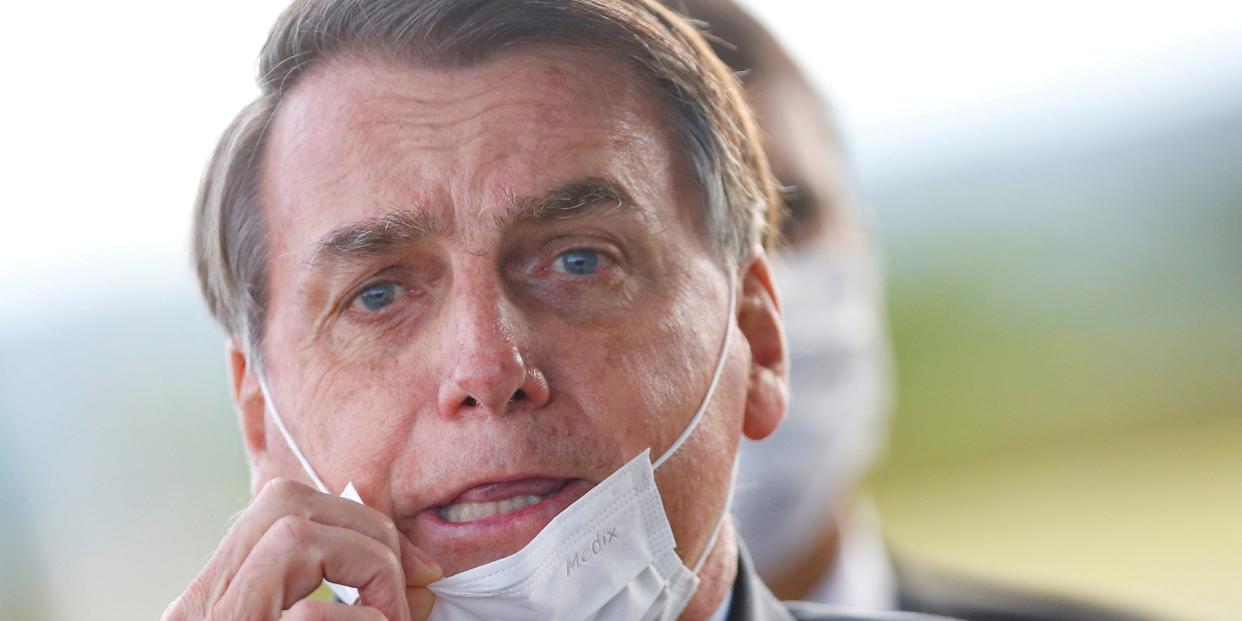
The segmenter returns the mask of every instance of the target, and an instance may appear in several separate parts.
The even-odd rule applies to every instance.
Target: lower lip
[[[469,537],[482,543],[490,537],[498,536],[507,538],[526,530],[533,530],[523,545],[557,515],[590,490],[593,484],[580,478],[568,481],[557,491],[540,502],[509,513],[499,514],[468,522],[451,522],[440,517],[440,507],[424,510],[416,518],[432,539],[441,541],[461,537]]]

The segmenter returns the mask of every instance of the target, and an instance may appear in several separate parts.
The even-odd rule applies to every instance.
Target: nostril
[[[477,407],[479,404],[475,398],[471,396],[467,396],[462,404],[466,407]]]
[[[522,390],[518,389],[513,395],[511,399],[513,401],[522,400],[527,397],[526,393]]]

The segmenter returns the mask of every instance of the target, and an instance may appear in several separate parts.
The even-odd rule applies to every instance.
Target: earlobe
[[[237,413],[247,456],[251,466],[252,476],[258,476],[262,459],[266,454],[266,427],[264,399],[246,352],[235,340],[230,340],[227,349],[233,400]]]
[[[785,415],[788,398],[788,360],[778,294],[766,253],[759,247],[751,255],[750,262],[742,273],[742,296],[738,308],[738,325],[749,346],[751,356],[743,433],[752,440],[760,440],[773,433]]]

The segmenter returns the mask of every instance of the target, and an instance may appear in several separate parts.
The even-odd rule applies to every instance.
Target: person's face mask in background
[[[649,447],[555,517],[527,545],[514,554],[443,579],[427,587],[436,595],[431,621],[470,621],[501,618],[520,621],[595,620],[603,621],[672,620],[679,616],[699,586],[698,572],[714,546],[731,501],[732,487],[707,541],[691,569],[686,566],[676,552],[676,543],[653,473],[677,451],[698,426],[708,408],[725,365],[736,308],[736,277],[730,276],[728,320],[706,395],[680,435],[660,457],[652,461]],[[310,479],[323,493],[331,493],[298,447],[275,406],[265,378],[259,375],[259,385],[275,424]],[[353,605],[359,598],[357,588],[326,582],[340,600]],[[340,495],[362,503],[351,482]]]
[[[782,296],[782,314],[790,357],[790,404],[787,417],[773,434],[761,442],[743,442],[740,453],[739,488],[734,513],[737,528],[762,575],[779,575],[805,558],[809,538],[824,532],[861,475],[867,470],[885,446],[889,400],[889,362],[880,303],[880,283],[873,260],[863,251],[825,247],[821,245],[790,255],[774,269]]]

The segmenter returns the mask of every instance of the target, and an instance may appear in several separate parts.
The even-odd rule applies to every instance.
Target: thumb
[[[442,578],[442,568],[427,553],[418,548],[405,537],[401,535],[400,539],[402,563],[405,574],[407,586],[416,587],[425,586]]]

